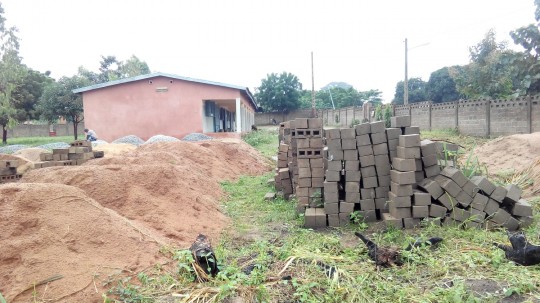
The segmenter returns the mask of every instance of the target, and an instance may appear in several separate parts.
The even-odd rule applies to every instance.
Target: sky
[[[248,87],[253,92],[270,73],[288,72],[297,76],[305,89],[312,89],[311,53],[313,52],[314,87],[316,91],[331,82],[347,82],[360,91],[375,89],[382,91],[385,102],[390,102],[394,96],[396,84],[405,78],[405,37],[408,41],[408,75],[428,81],[431,73],[445,66],[462,65],[469,63],[469,47],[478,44],[490,28],[496,29],[498,41],[507,40],[513,49],[522,50],[511,41],[509,31],[534,23],[534,0],[458,0],[448,1],[426,0],[370,0],[304,0],[149,0],[0,0],[5,12],[8,25],[18,27],[21,41],[20,53],[26,65],[41,72],[50,71],[53,78],[76,75],[79,65],[96,72],[102,56],[114,55],[120,60],[125,60],[134,55],[148,64],[152,72],[160,72]]]

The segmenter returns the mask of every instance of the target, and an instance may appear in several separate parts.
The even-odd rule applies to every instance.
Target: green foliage
[[[350,124],[349,127],[349,128],[353,128],[357,125],[360,124],[360,120],[356,119],[353,119]]]
[[[393,109],[391,104],[387,104],[384,108],[383,119],[384,119],[386,128],[390,128],[391,126],[391,118],[393,115]]]
[[[1,293],[0,294],[0,303],[7,303],[7,302]],[[0,8],[1,10],[1,6]]]
[[[444,67],[440,69],[431,73],[429,80],[426,87],[427,97],[429,100],[435,103],[439,103],[460,100],[460,95],[456,88],[456,84],[451,76],[449,71],[450,67]],[[459,68],[458,66],[453,68]]]
[[[255,97],[263,110],[267,112],[278,111],[280,112],[293,110],[300,107],[300,92],[302,89],[302,85],[297,77],[290,73],[284,72],[279,75],[275,73],[268,74],[266,79],[263,79],[260,86],[256,90]]]
[[[274,128],[270,129],[266,129],[261,127],[258,131],[254,131],[244,134],[242,137],[243,140],[250,145],[260,150],[263,155],[269,158],[277,154],[278,143],[277,139],[278,131]]]
[[[420,78],[412,78],[408,80],[408,102],[411,103],[426,101],[428,100],[427,93],[426,89],[427,83]],[[404,81],[399,81],[396,86],[395,94],[392,103],[398,105],[404,103]]]
[[[82,66],[79,67],[77,76],[87,79],[88,85],[102,83],[117,80],[119,79],[133,77],[150,73],[150,70],[146,62],[142,61],[133,54],[126,62],[119,61],[115,56],[101,56],[102,59],[99,63],[99,73],[96,73],[89,70]]]
[[[382,121],[383,119],[383,108],[381,104],[380,104],[376,106],[375,110],[374,117],[376,121]]]

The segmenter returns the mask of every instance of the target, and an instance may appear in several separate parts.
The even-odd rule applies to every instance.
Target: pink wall
[[[203,100],[230,100],[234,102],[237,98],[241,98],[243,104],[253,111],[253,107],[241,90],[219,86],[186,81],[163,77],[156,77],[112,86],[89,91],[83,93],[84,117],[85,126],[96,131],[100,139],[110,142],[126,135],[135,135],[145,140],[158,134],[181,138],[190,133],[196,132],[203,133],[202,117],[204,113]],[[167,92],[156,92],[156,88],[164,88],[168,88]]]

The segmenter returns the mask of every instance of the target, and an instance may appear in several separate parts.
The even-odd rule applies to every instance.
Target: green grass
[[[60,136],[58,137],[31,137],[9,138],[7,140],[7,145],[0,144],[0,146],[15,145],[27,145],[33,147],[50,143],[60,142],[64,142],[68,143],[74,141],[74,136]],[[85,136],[79,136],[78,139],[83,139]]]
[[[243,136],[243,140],[260,151],[266,158],[271,158],[276,156],[279,144],[278,139],[278,132],[277,128],[274,127],[270,128],[263,128],[257,131],[253,131]]]
[[[191,256],[188,250],[163,250],[173,261],[168,268],[159,266],[138,274],[136,279],[120,281],[113,287],[104,302],[112,302],[113,297],[124,302],[149,302],[174,294],[187,302],[223,302],[240,296],[246,302],[498,302],[511,295],[513,299],[540,300],[540,266],[525,267],[516,265],[508,261],[501,250],[494,248],[492,242],[509,243],[503,230],[491,231],[431,225],[415,230],[392,230],[375,232],[373,228],[366,230],[365,224],[319,230],[302,228],[303,218],[295,212],[295,201],[286,201],[279,197],[273,201],[264,201],[264,194],[275,190],[266,181],[273,176],[268,174],[263,176],[243,177],[235,182],[224,182],[222,186],[226,194],[222,209],[232,219],[232,224],[223,234],[219,243],[212,243],[222,272],[205,283],[195,283]],[[365,246],[353,235],[354,231],[362,231],[381,245],[404,247],[416,239],[439,236],[445,239],[437,249],[421,248],[405,255],[405,264],[401,267],[377,270],[373,262],[368,258]],[[275,133],[259,133],[247,136],[245,140],[265,153],[275,152]],[[539,231],[538,223],[525,230],[530,241],[537,244]],[[327,277],[320,264],[337,267],[337,275]],[[537,214],[540,203],[539,198],[531,201]],[[254,268],[250,275],[243,272],[248,265]],[[447,135],[450,139],[457,140],[456,136]],[[536,214],[535,224],[540,218]]]

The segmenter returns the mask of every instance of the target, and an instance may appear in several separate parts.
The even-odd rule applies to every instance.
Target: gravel
[[[63,142],[57,142],[53,143],[50,143],[39,146],[36,147],[46,149],[48,150],[57,149],[69,148],[70,146],[70,144]]]
[[[129,135],[115,140],[111,143],[122,143],[131,144],[137,146],[144,144],[145,141],[142,139],[134,135]]]
[[[192,133],[187,135],[181,140],[184,141],[200,141],[211,140],[214,138],[200,133]]]
[[[103,140],[95,140],[97,141],[92,141],[92,147],[99,146],[97,145],[103,144],[107,144],[109,143]]]
[[[0,153],[9,154],[11,154],[19,150],[30,147],[26,145],[6,145],[8,146],[0,147]]]
[[[178,139],[173,137],[162,135],[156,135],[150,138],[144,143],[142,144],[148,144],[160,142],[174,142],[181,141]]]

